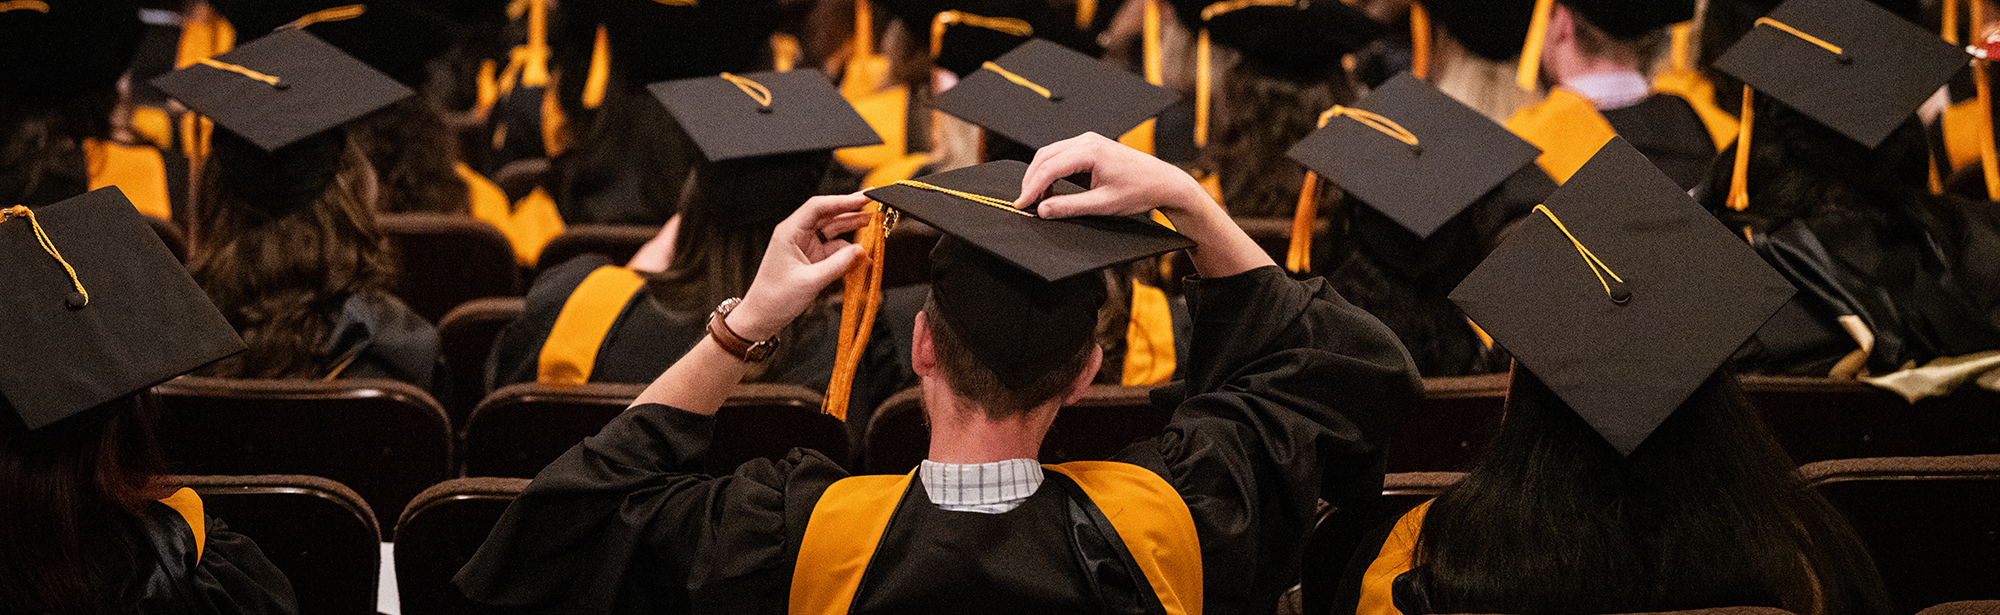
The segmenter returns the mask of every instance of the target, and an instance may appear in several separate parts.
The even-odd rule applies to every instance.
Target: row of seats
[[[456,476],[529,477],[624,410],[645,385],[596,383],[561,390],[531,383],[507,386],[485,397],[459,427],[437,400],[413,385],[383,380],[268,380],[182,377],[154,388],[163,403],[162,441],[178,471],[197,474],[305,474],[329,477],[353,487],[383,513],[382,527],[392,527],[393,515],[425,487]],[[1743,385],[1798,464],[1842,458],[2000,454],[2000,394],[1976,388],[1911,404],[1893,394],[1862,384],[1809,379],[1750,377]],[[850,451],[847,426],[820,412],[821,393],[792,385],[742,384],[719,414],[708,470],[722,473],[754,457],[779,457],[795,446],[816,449],[865,473],[905,473],[924,457],[930,445],[917,390],[895,394],[875,412],[857,451]],[[1499,425],[1506,386],[1506,375],[1426,379],[1427,397],[1408,411],[1386,445],[1389,472],[1463,471]],[[1161,431],[1169,416],[1149,403],[1146,387],[1097,386],[1061,413],[1040,456],[1047,462],[1106,458],[1129,443]]]
[[[1846,515],[1871,550],[1901,614],[1969,600],[2000,600],[2000,455],[1847,459],[1808,463],[1800,469],[1810,484]],[[178,476],[172,481],[192,487],[204,497],[209,513],[254,539],[292,580],[304,613],[316,615],[374,614],[379,559],[377,515],[354,491],[337,482],[314,476],[265,475],[261,476]],[[508,504],[528,484],[528,479],[477,477],[445,480],[425,489],[401,509],[392,526],[397,589],[403,615],[505,613],[469,602],[449,583],[452,576],[471,557]],[[1325,514],[1308,545],[1303,604],[1305,613],[1327,613],[1333,586],[1362,532],[1406,512],[1459,479],[1457,472],[1392,473],[1386,477],[1383,504],[1366,515]],[[1931,613],[1996,613],[2000,604],[1954,604]]]

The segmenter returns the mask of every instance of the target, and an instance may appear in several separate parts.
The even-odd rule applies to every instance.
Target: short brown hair
[[[1088,363],[1094,341],[1085,341],[1058,364],[1037,376],[1021,387],[1007,387],[994,370],[980,362],[941,316],[937,301],[932,297],[925,302],[924,310],[936,362],[946,382],[955,394],[972,401],[983,410],[989,420],[1016,418],[1066,393],[1070,385]]]

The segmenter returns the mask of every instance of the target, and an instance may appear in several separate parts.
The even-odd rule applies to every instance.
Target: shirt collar
[[[1636,72],[1610,72],[1576,76],[1563,80],[1561,87],[1576,93],[1591,101],[1594,107],[1600,110],[1621,108],[1638,103],[1650,95],[1651,87],[1643,75]]]
[[[1011,459],[1003,461],[977,464],[948,464],[925,460],[919,466],[919,476],[932,503],[944,510],[997,513],[1012,510],[1035,493],[1044,479],[1042,466],[1035,459]]]

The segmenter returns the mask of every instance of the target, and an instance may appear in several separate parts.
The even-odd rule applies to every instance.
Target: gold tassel
[[[1427,78],[1431,47],[1431,28],[1427,11],[1420,4],[1412,2],[1410,6],[1410,26],[1412,41],[1412,60],[1411,71],[1414,77],[1421,79]]]
[[[1517,74],[1517,85],[1524,90],[1533,91],[1537,88],[1538,82],[1540,57],[1545,41],[1553,0],[1537,0],[1525,43],[1519,62],[1519,70]]]
[[[822,411],[844,422],[858,365],[871,333],[881,299],[881,286],[886,240],[898,217],[879,203],[871,203],[869,207],[870,221],[857,232],[857,241],[868,258],[856,263],[844,274],[843,304],[835,364],[823,403]]]
[[[1747,170],[1749,159],[1753,121],[1753,90],[1746,84],[1743,88],[1737,147],[1731,178],[1731,183],[1726,201],[1727,206],[1736,211],[1742,211],[1748,208],[1749,204],[1747,185]]]

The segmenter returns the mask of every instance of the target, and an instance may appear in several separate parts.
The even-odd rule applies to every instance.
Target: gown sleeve
[[[298,612],[293,589],[288,579],[264,554],[250,538],[232,531],[219,519],[208,518],[204,548],[198,565],[193,572],[187,586],[196,594],[195,599],[209,607],[202,611],[230,615],[290,615]]]
[[[1417,399],[1422,385],[1407,351],[1380,321],[1341,298],[1324,279],[1293,281],[1281,268],[1270,266],[1229,277],[1191,281],[1188,295],[1195,322],[1187,379],[1154,391],[1154,403],[1175,409],[1163,436],[1122,451],[1118,459],[1155,470],[1178,488],[1193,514],[1203,551],[1205,599],[1209,613],[1269,612],[1282,591],[1297,582],[1301,552],[1321,497],[1338,506],[1365,504],[1379,498],[1383,468],[1381,446],[1391,420]]]
[[[454,582],[474,601],[518,607],[531,613],[784,612],[797,547],[814,503],[829,484],[848,475],[838,465],[815,451],[795,450],[782,460],[754,459],[728,475],[712,477],[701,473],[715,419],[662,405],[647,404],[632,408],[543,470],[513,504]]]

